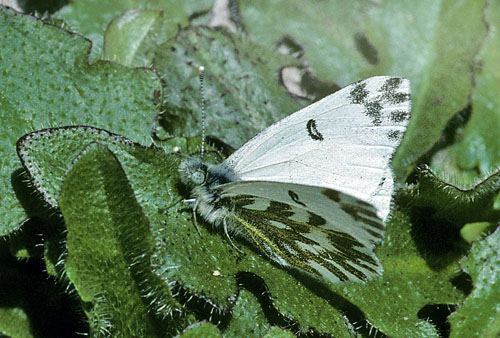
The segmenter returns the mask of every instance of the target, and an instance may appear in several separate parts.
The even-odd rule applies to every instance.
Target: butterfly
[[[190,190],[192,198],[186,201],[193,209],[195,217],[199,214],[206,222],[223,229],[232,246],[231,236],[244,238],[272,260],[285,267],[295,268],[333,283],[348,281],[367,281],[382,273],[383,269],[373,251],[375,244],[383,238],[393,190],[393,176],[389,164],[395,149],[401,141],[410,117],[410,90],[409,81],[400,77],[376,76],[354,83],[310,105],[275,123],[254,137],[220,164],[205,163],[199,158],[189,157],[181,162],[179,169],[181,180]]]

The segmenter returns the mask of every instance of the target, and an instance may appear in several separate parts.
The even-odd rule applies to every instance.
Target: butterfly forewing
[[[383,222],[377,215],[374,207],[356,198],[328,188],[276,182],[253,181],[245,182],[241,181],[220,185],[217,190],[221,197],[216,204],[216,208],[226,208],[232,211],[227,220],[229,229],[248,239],[258,248],[281,265],[291,266],[334,282],[352,280],[366,281],[382,272],[382,268],[372,250],[374,245],[383,235]]]
[[[373,204],[380,218],[385,219],[389,211],[390,200],[393,188],[393,178],[389,163],[392,155],[403,135],[410,116],[410,90],[408,80],[395,77],[378,76],[370,78],[351,85],[297,112],[265,129],[228,158],[225,162],[226,166],[231,167],[241,180],[277,181],[319,186],[341,191]]]

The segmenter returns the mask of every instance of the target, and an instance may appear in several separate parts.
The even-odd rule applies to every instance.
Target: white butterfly
[[[355,83],[275,123],[250,140],[220,165],[205,164],[200,159],[190,158],[182,162],[179,168],[183,182],[191,188],[193,199],[188,200],[195,211],[208,222],[223,228],[229,239],[230,234],[243,237],[252,243],[270,258],[282,265],[294,267],[332,282],[355,280],[365,281],[381,273],[383,269],[373,251],[374,245],[383,238],[385,220],[389,212],[394,179],[388,163],[403,135],[410,117],[410,89],[408,80],[396,77],[378,76]]]

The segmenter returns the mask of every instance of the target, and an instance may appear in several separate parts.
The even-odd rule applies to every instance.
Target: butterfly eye
[[[192,174],[192,182],[195,184],[200,185],[204,183],[206,177],[204,172],[200,170],[196,171]]]

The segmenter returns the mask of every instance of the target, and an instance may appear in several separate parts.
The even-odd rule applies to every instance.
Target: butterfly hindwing
[[[226,166],[232,168],[240,180],[253,181],[274,181],[319,186],[341,191],[373,204],[377,209],[378,215],[384,220],[388,214],[393,186],[393,178],[389,163],[392,155],[403,135],[410,117],[410,95],[409,80],[397,77],[380,76],[370,78],[348,86],[268,127],[240,148],[225,161]]]
[[[382,272],[382,268],[372,251],[374,244],[383,236],[383,221],[378,218],[374,207],[351,196],[326,188],[285,183],[257,181],[240,181],[222,185],[216,188],[219,199],[214,207],[230,210],[226,220],[230,231],[245,238],[275,261],[282,265],[295,267],[309,273],[320,276],[332,282],[355,280],[366,281]]]

